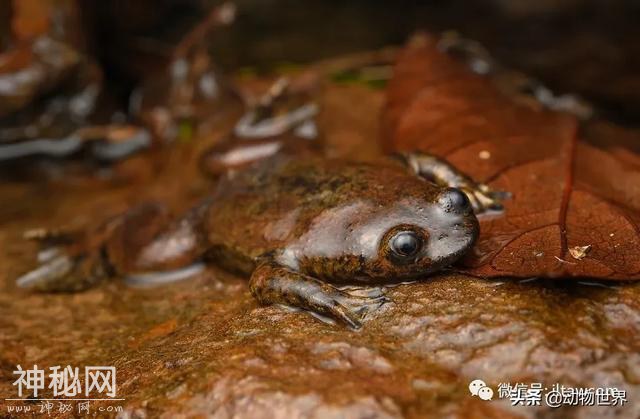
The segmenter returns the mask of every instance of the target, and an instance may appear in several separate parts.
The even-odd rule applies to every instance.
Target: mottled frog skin
[[[400,282],[422,278],[455,262],[472,247],[480,231],[474,213],[499,206],[500,195],[473,181],[442,160],[426,154],[408,154],[375,163],[360,163],[316,157],[300,159],[279,155],[257,163],[245,170],[224,177],[210,197],[177,221],[170,221],[164,209],[156,205],[143,205],[107,223],[98,235],[41,260],[43,265],[17,280],[20,285],[44,288],[62,284],[67,288],[77,286],[79,277],[86,279],[106,273],[139,278],[153,272],[177,272],[197,261],[209,261],[250,277],[250,291],[260,303],[289,305],[338,320],[357,329],[366,314],[388,300],[376,290],[364,295],[347,291],[343,286]]]
[[[270,162],[222,183],[213,198],[206,217],[207,242],[214,248],[226,249],[246,258],[247,274],[255,268],[255,260],[269,259],[289,269],[332,283],[379,282],[409,279],[429,273],[451,263],[462,255],[473,243],[478,233],[477,221],[467,199],[456,190],[444,189],[407,173],[406,169],[392,165],[356,163],[334,160],[313,159],[302,162],[284,159],[269,167]],[[421,249],[406,259],[392,253],[389,241],[402,231],[411,232],[422,244]]]

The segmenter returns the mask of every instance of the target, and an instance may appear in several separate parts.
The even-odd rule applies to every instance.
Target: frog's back
[[[214,195],[207,221],[208,240],[213,252],[219,253],[217,259],[230,261],[231,268],[247,272],[253,270],[253,261],[259,256],[284,247],[304,234],[319,216],[330,210],[338,214],[341,207],[349,207],[364,200],[382,205],[398,199],[407,192],[407,188],[424,191],[424,182],[410,175],[400,165],[390,164],[355,163],[346,161],[316,158],[299,161],[285,157],[278,157],[264,162],[233,177],[223,179]]]

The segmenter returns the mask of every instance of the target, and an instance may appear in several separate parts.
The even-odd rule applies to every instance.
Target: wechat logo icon
[[[471,381],[469,385],[469,390],[472,396],[478,396],[482,400],[487,401],[492,399],[494,394],[492,389],[486,385],[484,381],[480,379],[476,379]]]

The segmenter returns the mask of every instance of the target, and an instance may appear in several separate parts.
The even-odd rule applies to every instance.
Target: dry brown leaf
[[[490,184],[494,189],[510,191],[514,197],[507,203],[504,215],[481,219],[482,233],[474,251],[465,261],[468,272],[482,276],[554,277],[567,276],[586,276],[605,279],[639,279],[640,273],[640,156],[636,151],[639,138],[631,139],[610,127],[597,126],[584,131],[573,116],[516,104],[497,90],[490,81],[473,73],[464,65],[438,50],[434,39],[422,37],[415,39],[399,56],[394,77],[389,85],[384,121],[388,148],[395,150],[423,150],[445,158],[480,181]],[[570,248],[591,244],[590,256],[567,263]]]

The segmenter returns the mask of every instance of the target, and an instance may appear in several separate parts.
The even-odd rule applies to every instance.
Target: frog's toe
[[[511,193],[507,191],[495,190],[491,189],[488,185],[484,184],[478,184],[478,190],[492,200],[501,201],[509,199],[513,196]]]
[[[258,266],[252,275],[250,282],[250,291],[261,304],[282,304],[306,310],[318,315],[331,318],[347,325],[354,329],[360,328],[365,317],[371,312],[378,308],[389,300],[382,293],[380,289],[371,291],[364,288],[354,289],[341,289],[272,262],[267,262]],[[365,295],[357,295],[363,291]]]
[[[70,292],[83,290],[90,287],[98,280],[97,276],[85,274],[85,261],[81,259],[75,259],[63,254],[58,256],[54,256],[50,258],[31,271],[19,277],[16,281],[16,285],[21,288],[40,291],[57,292]]]
[[[44,249],[42,252],[47,251],[59,250],[60,246],[66,245],[72,243],[77,240],[78,232],[70,228],[53,229],[37,228],[26,230],[23,234],[24,239],[39,243]]]
[[[380,297],[384,297],[386,289],[385,287],[376,286],[374,287],[352,286],[343,286],[338,288],[339,290],[349,294],[349,295],[354,296],[372,298]]]
[[[16,285],[20,288],[42,291],[50,291],[55,292],[59,291],[66,292],[78,291],[88,288],[96,282],[99,276],[89,272],[92,263],[85,257],[73,257],[63,252],[56,247],[41,251],[38,255],[39,266],[16,279]]]
[[[359,329],[362,325],[363,321],[369,313],[373,312],[381,307],[381,306],[390,301],[386,296],[382,295],[375,297],[369,297],[355,296],[348,294],[342,294],[335,298],[335,303],[333,313],[336,317],[354,329]]]
[[[472,188],[460,188],[467,195],[475,213],[480,214],[489,210],[500,211],[504,209],[503,202],[511,197],[511,193],[504,191],[494,191],[487,185],[483,184],[479,184]]]
[[[50,248],[44,249],[38,252],[37,257],[37,259],[38,263],[43,264],[52,260],[58,256],[60,255],[60,248],[56,247],[52,247]]]
[[[504,191],[495,191],[490,190],[482,193],[483,204],[485,209],[498,211],[502,211],[504,208],[503,201],[511,198],[511,193]]]
[[[38,288],[47,288],[59,278],[67,275],[73,270],[73,263],[67,255],[57,256],[40,252],[39,257],[42,264],[35,269],[19,277],[16,281],[16,285],[21,288],[37,289]]]

